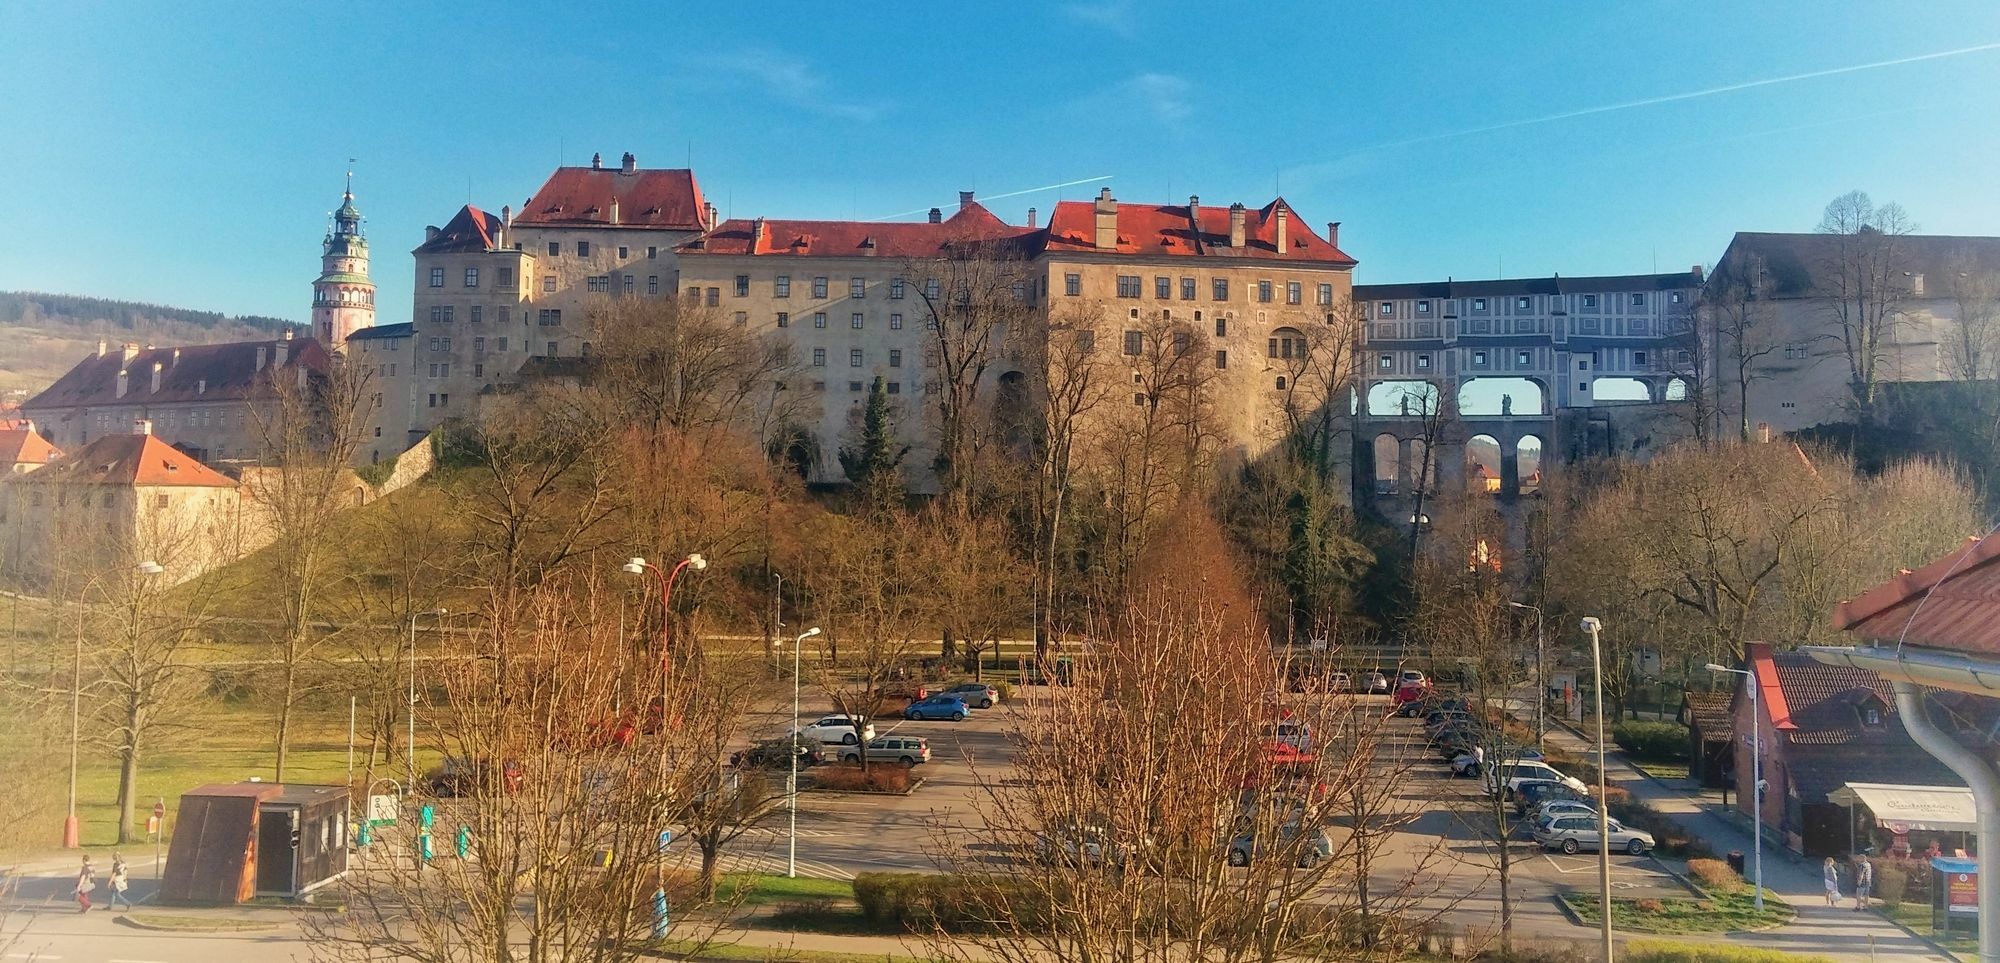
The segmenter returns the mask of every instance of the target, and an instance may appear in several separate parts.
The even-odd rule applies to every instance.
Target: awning
[[[1879,824],[1899,834],[1915,830],[1972,832],[1977,830],[1977,818],[1971,789],[1957,787],[1916,786],[1849,782],[1826,795],[1829,802],[1850,807],[1860,802],[1872,812]]]

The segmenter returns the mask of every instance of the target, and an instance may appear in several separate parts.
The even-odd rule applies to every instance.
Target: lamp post
[[[1755,907],[1760,913],[1764,907],[1764,892],[1761,879],[1762,795],[1760,736],[1761,723],[1757,707],[1757,685],[1753,674],[1747,670],[1732,668],[1709,662],[1705,667],[1708,671],[1745,676],[1751,713],[1753,765],[1753,884],[1755,888]]]
[[[1534,611],[1536,620],[1536,690],[1535,695],[1537,748],[1545,752],[1545,707],[1547,692],[1545,676],[1545,644],[1543,611],[1539,606],[1511,601],[1507,604],[1514,609]]]
[[[661,659],[664,673],[670,636],[671,615],[670,600],[672,587],[683,569],[691,567],[698,571],[707,568],[708,562],[700,553],[691,553],[665,572],[642,557],[631,557],[621,568],[625,573],[639,575],[651,571],[661,583],[662,608]]]
[[[1589,634],[1591,642],[1595,696],[1598,782],[1598,811],[1600,836],[1598,848],[1602,953],[1606,963],[1612,963],[1614,951],[1612,935],[1612,912],[1610,886],[1610,844],[1606,771],[1601,648],[1600,643],[1601,621],[1595,617],[1585,617],[1581,623],[1583,630]]]
[[[417,662],[416,629],[418,618],[426,616],[440,618],[448,613],[444,607],[411,613],[409,618],[408,637],[406,729],[407,738],[406,749],[409,772],[409,793],[415,793],[419,777],[416,758],[415,715],[416,703],[416,666]]]
[[[72,685],[71,727],[69,759],[68,804],[63,830],[63,846],[67,849],[80,848],[80,826],[77,812],[81,677],[83,658],[83,641],[82,620],[79,616],[79,626],[74,641]],[[135,576],[151,577],[164,573],[164,567],[151,559],[134,564],[132,571]],[[85,585],[83,595],[87,597],[96,584],[98,576],[93,576]],[[133,602],[133,613],[136,620],[140,602],[135,591]]]
[[[788,801],[789,815],[789,834],[787,868],[787,878],[796,878],[797,804],[797,788],[800,708],[800,652],[804,640],[821,634],[821,627],[814,626],[796,637],[794,643],[794,721],[788,745],[789,753]]]

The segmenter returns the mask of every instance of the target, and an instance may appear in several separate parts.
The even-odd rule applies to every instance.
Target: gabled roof
[[[1115,250],[1096,247],[1096,201],[1064,201],[1056,205],[1048,224],[1045,248],[1050,253],[1096,253],[1155,256],[1204,256],[1283,260],[1353,266],[1357,261],[1314,232],[1283,198],[1277,198],[1261,208],[1245,210],[1245,245],[1239,249],[1230,247],[1231,207],[1207,205],[1155,205],[1118,202],[1115,217],[1117,239]],[[1286,212],[1288,250],[1281,254],[1276,247],[1277,211]]]
[[[516,215],[515,224],[542,225],[610,226],[697,231],[702,230],[705,203],[691,170],[680,169],[625,170],[614,168],[582,167],[559,167]],[[617,220],[612,219],[613,201],[617,208]]]
[[[140,486],[236,487],[237,483],[152,435],[136,434],[105,435],[40,470],[19,479],[41,483]]]
[[[25,411],[101,405],[130,405],[247,400],[272,366],[280,347],[286,351],[285,369],[303,366],[315,371],[326,371],[329,357],[324,347],[311,338],[292,338],[178,347],[136,349],[129,362],[121,349],[113,348],[100,355],[94,353],[22,406]],[[152,391],[153,365],[161,366],[161,390]],[[117,391],[120,371],[128,372],[126,394],[121,398]],[[261,351],[265,372],[256,363]]]
[[[1357,300],[1395,300],[1419,298],[1503,297],[1584,293],[1615,293],[1665,291],[1700,288],[1703,275],[1698,271],[1611,276],[1523,278],[1478,280],[1455,280],[1354,285],[1354,295]]]
[[[0,428],[0,466],[8,466],[26,463],[35,464],[46,464],[56,459],[61,453],[41,435],[29,427]]]
[[[414,253],[439,253],[482,252],[495,247],[502,224],[500,218],[467,204],[434,236],[415,249]]]
[[[1711,692],[1689,691],[1684,694],[1684,714],[1689,725],[1700,730],[1704,738],[1713,741],[1728,741],[1733,731],[1733,692]]]
[[[1925,298],[1950,298],[1960,271],[1989,275],[2000,273],[2000,237],[1936,235],[1845,235],[1810,233],[1738,232],[1715,267],[1714,280],[1724,283],[1748,275],[1752,265],[1761,265],[1764,287],[1761,296],[1782,299],[1813,297],[1828,286],[1828,273],[1841,259],[1843,246],[1871,237],[1891,246],[1887,269],[1897,275],[1923,275]]]
[[[412,336],[415,327],[411,321],[392,324],[373,325],[359,329],[348,336],[347,341],[373,339],[383,339]]]
[[[914,258],[935,257],[955,247],[972,244],[1009,246],[1021,254],[1032,254],[1031,243],[1038,230],[1009,225],[975,201],[968,201],[951,217],[937,223],[816,220],[731,219],[705,235],[683,243],[678,249],[679,255],[752,255]]]
[[[1876,642],[1917,645],[1965,653],[2000,654],[2000,532],[1976,539],[1968,539],[1961,547],[1914,571],[1906,570],[1835,607],[1834,626]]]

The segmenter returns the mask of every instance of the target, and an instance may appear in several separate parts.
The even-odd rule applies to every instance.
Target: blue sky
[[[407,320],[412,268],[407,252],[468,199],[491,208],[524,200],[557,164],[634,151],[645,166],[693,166],[709,196],[731,216],[872,217],[951,204],[962,187],[987,196],[1095,177],[1111,179],[992,201],[1009,221],[1108,183],[1123,200],[1264,204],[1278,189],[1314,224],[1337,219],[1363,282],[1533,274],[1633,273],[1713,262],[1734,230],[1807,230],[1829,198],[1855,187],[1904,204],[1929,233],[2000,233],[1991,161],[2000,148],[1989,110],[2000,85],[2000,48],[1774,84],[1765,80],[2000,43],[2000,4],[1960,2],[1177,4],[1098,0],[980,5],[771,3],[681,8],[662,4],[136,4],[10,0],[0,17],[0,286],[147,300],[194,308],[306,318],[320,238],[350,156],[374,247],[381,322]]]

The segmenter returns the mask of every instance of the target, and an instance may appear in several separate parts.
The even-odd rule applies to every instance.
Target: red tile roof
[[[1040,231],[1007,224],[977,202],[967,202],[953,216],[938,223],[743,219],[728,220],[706,235],[683,243],[678,250],[681,255],[788,255],[792,256],[921,258],[936,256],[951,246],[972,243],[1017,245],[1021,254],[1032,254],[1032,242]]]
[[[681,169],[635,170],[629,173],[617,168],[559,167],[515,217],[516,224],[544,225],[613,226],[612,209],[615,200],[618,216],[614,226],[697,231],[702,229],[705,203],[691,170]]]
[[[1153,205],[1119,202],[1116,211],[1117,254],[1205,256],[1275,259],[1282,257],[1276,246],[1276,211],[1283,209],[1287,215],[1287,247],[1282,259],[1353,266],[1357,261],[1317,234],[1281,197],[1258,209],[1246,210],[1245,245],[1240,248],[1229,247],[1231,208],[1201,204],[1191,219],[1189,205]],[[1046,249],[1051,252],[1096,252],[1096,201],[1064,201],[1057,205],[1049,221]]]
[[[2000,532],[1978,539],[1970,539],[1961,547],[1914,571],[1905,571],[1835,607],[1834,626],[1869,640],[1894,644],[1904,643],[1967,653],[2000,654]]]
[[[280,346],[287,350],[286,369],[303,365],[317,372],[328,368],[328,354],[318,342],[307,337],[179,347],[139,349],[129,362],[115,346],[100,356],[92,353],[48,388],[21,406],[26,413],[83,406],[239,401],[248,399],[262,376],[256,364],[260,350],[269,370]],[[155,363],[161,366],[161,390],[152,391],[152,370]],[[117,389],[119,371],[128,372],[126,395],[120,399]]]
[[[39,471],[23,476],[24,480],[72,484],[219,487],[235,488],[237,483],[150,434],[123,434],[102,436]]]
[[[24,463],[46,464],[60,456],[60,452],[40,434],[27,427],[0,428],[0,466],[10,466]]]
[[[479,252],[494,248],[502,224],[498,216],[487,213],[472,205],[465,205],[435,236],[430,238],[413,252],[432,253]]]

